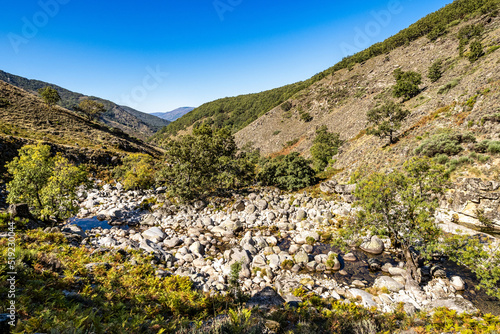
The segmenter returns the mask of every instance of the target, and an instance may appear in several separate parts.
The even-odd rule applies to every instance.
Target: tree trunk
[[[403,251],[406,261],[408,268],[409,268],[411,277],[419,284],[421,283],[421,276],[418,270],[418,264],[411,253],[410,249],[407,247],[403,247]]]

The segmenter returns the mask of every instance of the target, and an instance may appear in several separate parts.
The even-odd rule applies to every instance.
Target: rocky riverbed
[[[338,202],[311,197],[306,194],[283,194],[276,190],[266,189],[244,194],[235,194],[229,199],[219,199],[209,203],[198,201],[191,205],[174,205],[167,201],[161,188],[149,191],[124,191],[118,183],[116,186],[105,185],[102,189],[80,193],[81,207],[78,218],[96,217],[114,226],[110,229],[94,228],[85,231],[73,224],[62,226],[62,231],[72,236],[77,243],[100,249],[139,249],[156,256],[152,263],[158,276],[178,275],[189,276],[197,288],[209,293],[227,293],[230,289],[228,282],[233,262],[241,262],[240,281],[241,289],[253,297],[249,302],[252,306],[286,302],[294,305],[301,300],[292,294],[296,289],[315,293],[324,298],[333,298],[361,304],[367,307],[375,307],[384,312],[393,311],[401,302],[408,313],[444,306],[460,311],[472,312],[478,309],[499,314],[498,302],[481,293],[474,292],[474,276],[444,259],[437,259],[432,265],[421,268],[424,280],[421,286],[410,278],[403,262],[399,260],[389,241],[374,236],[364,241],[359,248],[354,247],[345,254],[331,245],[335,230],[345,222],[353,210],[350,204],[342,200]]]

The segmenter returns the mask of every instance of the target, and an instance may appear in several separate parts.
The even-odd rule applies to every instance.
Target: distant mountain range
[[[103,104],[107,111],[101,116],[101,120],[106,124],[115,128],[118,128],[127,133],[138,138],[147,139],[162,128],[169,124],[170,122],[162,118],[149,114],[141,112],[126,106],[121,106],[107,100],[74,92],[53,84],[37,80],[29,79],[8,73],[0,70],[0,80],[12,85],[23,89],[31,93],[37,94],[38,89],[48,86],[52,87],[57,90],[61,98],[59,105],[70,110],[74,110],[74,106],[78,105],[81,100],[86,98],[90,98]]]
[[[183,116],[196,108],[193,107],[181,107],[174,110],[167,112],[162,112],[152,113],[150,114],[158,117],[170,121],[168,122],[172,122]]]

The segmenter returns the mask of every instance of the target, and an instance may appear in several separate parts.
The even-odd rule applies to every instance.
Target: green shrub
[[[415,151],[414,153],[429,157],[433,157],[439,154],[443,154],[449,156],[455,155],[459,153],[463,150],[461,143],[471,142],[475,142],[475,138],[472,134],[468,133],[464,134],[456,133],[445,133],[441,134],[435,135],[430,138],[423,141]]]
[[[437,26],[427,34],[427,38],[428,36],[429,40],[434,41],[438,39],[441,36],[445,35],[447,32],[446,26],[443,24],[441,24]]]
[[[407,100],[419,94],[420,90],[419,86],[421,83],[421,74],[416,72],[410,71],[404,72],[399,68],[392,72],[396,80],[396,85],[393,86],[393,97],[403,97],[404,100]]]
[[[123,164],[114,169],[114,177],[124,184],[123,185],[126,190],[139,189],[147,189],[153,186],[154,182],[154,165],[153,158],[150,156],[145,154],[135,153],[137,154],[132,154],[123,159]]]
[[[275,136],[279,134],[280,133],[282,132],[279,130],[277,130],[273,132],[273,136]]]
[[[474,146],[474,152],[485,153],[487,152],[492,154],[496,154],[500,153],[500,141],[484,140]]]
[[[316,239],[310,236],[309,236],[307,237],[306,238],[306,243],[309,245],[314,245],[314,244],[316,241]]]
[[[438,60],[434,62],[429,69],[427,77],[432,81],[430,82],[435,82],[441,78],[442,74],[442,60]]]
[[[10,105],[10,104],[9,100],[4,98],[0,98],[0,108],[4,108]]]
[[[484,26],[481,24],[475,25],[471,24],[465,26],[460,29],[457,36],[459,40],[459,50],[460,56],[463,56],[464,49],[466,45],[468,45],[469,41],[474,38],[479,38],[482,34],[484,30]]]
[[[291,101],[288,100],[284,102],[281,106],[282,110],[286,112],[287,112],[292,108],[292,104]]]
[[[310,186],[316,182],[315,171],[309,166],[309,161],[301,156],[296,151],[285,156],[281,156],[264,160],[259,173],[258,178],[262,185],[269,186],[275,186],[282,189],[291,190],[296,190]]]
[[[483,47],[481,42],[478,40],[476,40],[471,43],[470,50],[468,57],[469,61],[472,63],[476,61],[482,56],[484,55]]]
[[[310,150],[311,154],[313,158],[313,163],[316,170],[320,171],[324,170],[327,166],[329,161],[333,156],[337,154],[339,146],[343,143],[342,142],[338,133],[329,133],[325,124],[318,129],[316,131],[316,136],[313,141],[313,145]]]
[[[300,114],[300,119],[304,121],[305,122],[310,122],[313,118],[308,112],[304,112]]]
[[[438,90],[438,94],[444,94],[448,93],[451,89],[457,86],[460,80],[454,79],[453,80],[449,82],[443,86]]]
[[[300,138],[295,138],[295,139],[288,141],[282,146],[286,148],[289,147],[290,147],[298,143],[299,139]]]
[[[491,141],[488,146],[488,147],[487,151],[492,154],[499,154],[500,152],[500,141]]]
[[[444,154],[439,154],[434,157],[434,159],[435,161],[440,164],[444,164],[448,163],[449,159],[448,155]]]

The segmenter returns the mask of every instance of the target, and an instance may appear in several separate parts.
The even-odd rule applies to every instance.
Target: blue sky
[[[30,1],[19,0],[5,2],[0,13],[0,69],[21,76],[50,82],[80,93],[97,96],[147,112],[167,111],[182,106],[196,106],[223,97],[262,91],[305,79],[333,65],[349,53],[365,48],[394,34],[429,13],[439,9],[452,0],[363,0],[341,1],[311,0],[307,1],[261,0],[146,0],[142,1],[52,0]]]

